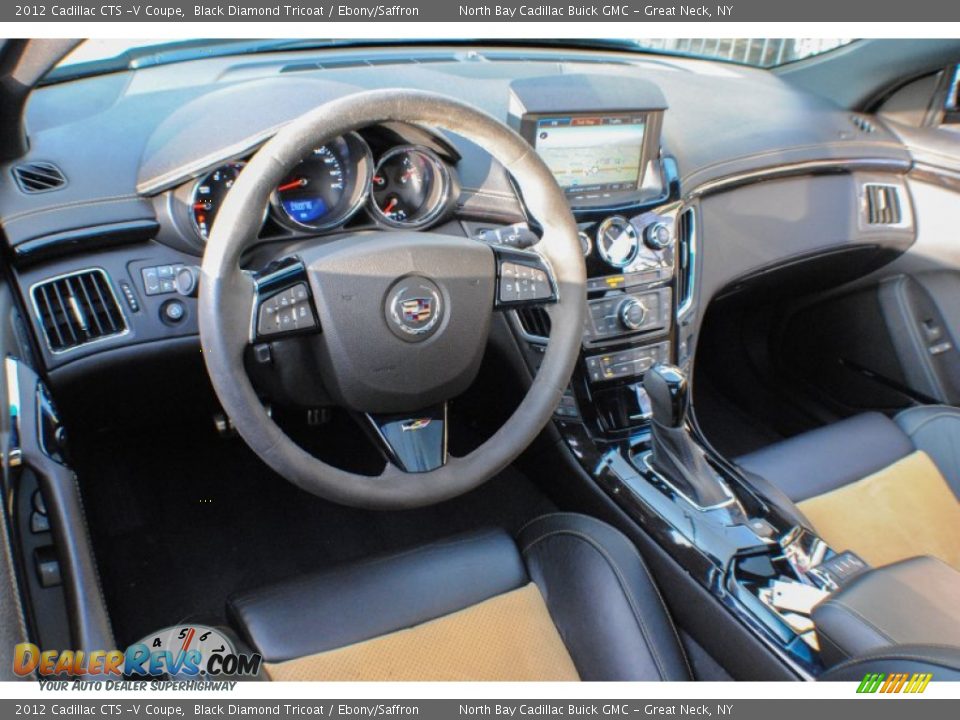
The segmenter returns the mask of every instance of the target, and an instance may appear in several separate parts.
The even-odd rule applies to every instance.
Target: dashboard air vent
[[[876,130],[876,126],[867,117],[860,115],[852,115],[850,119],[853,124],[861,131],[867,133],[874,133]]]
[[[66,178],[60,169],[54,164],[47,162],[33,162],[13,167],[12,171],[17,184],[22,192],[32,194],[56,190],[66,185]]]
[[[423,64],[453,62],[457,60],[456,55],[449,53],[438,53],[419,56],[392,55],[377,57],[369,57],[353,56],[315,61],[292,63],[284,66],[280,69],[280,73],[285,73],[309,71],[363,67],[372,67],[411,64]]]
[[[43,282],[33,286],[31,293],[34,306],[49,348],[53,353],[60,353],[96,341],[125,333],[127,329],[125,318],[106,274],[102,269],[89,269]]]
[[[517,309],[517,316],[523,330],[526,334],[535,338],[548,338],[550,334],[551,322],[549,315],[545,309],[541,307],[522,307]]]
[[[866,220],[869,225],[899,225],[903,219],[898,187],[893,185],[877,184],[866,184],[864,189]]]
[[[677,278],[678,311],[680,315],[685,314],[692,304],[695,281],[696,255],[696,231],[694,210],[688,207],[677,216],[676,227],[678,272]]]

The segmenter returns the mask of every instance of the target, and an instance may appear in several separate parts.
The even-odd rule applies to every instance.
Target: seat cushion
[[[635,546],[618,531],[593,518],[559,512],[531,522],[521,531],[518,545],[500,529],[477,532],[402,553],[378,558],[235,596],[228,601],[228,615],[246,640],[265,658],[267,674],[278,679],[341,680],[538,679],[631,680],[690,679],[691,674],[670,617]]]
[[[422,624],[349,646],[275,664],[267,664],[264,671],[272,680],[291,681],[318,679],[345,681],[539,681],[578,680],[579,676],[535,584],[529,583],[525,587],[505,593],[453,613]]]
[[[748,481],[755,475],[783,492],[794,505],[795,514],[837,550],[852,550],[873,565],[880,566],[918,555],[931,555],[960,570],[960,450],[960,411],[950,407],[926,406],[904,411],[893,421],[878,413],[865,413],[798,436],[737,459]]]
[[[272,664],[350,645],[429,621],[526,585],[530,580],[512,538],[501,530],[486,530],[458,536],[403,552],[379,557],[321,573],[306,575],[262,589],[237,594],[228,598],[227,615],[247,642]]]
[[[851,549],[873,566],[878,567],[919,555],[931,555],[960,570],[960,505],[931,459],[923,451],[917,451],[887,467],[857,481],[799,503],[799,508],[819,535],[835,550]]]
[[[915,449],[909,437],[892,421],[882,414],[870,412],[855,416],[783,441],[737,459],[737,464],[780,488],[794,502],[799,502],[849,484],[881,470],[912,453]]]

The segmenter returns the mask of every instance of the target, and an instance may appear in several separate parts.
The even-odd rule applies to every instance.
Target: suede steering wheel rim
[[[202,262],[199,296],[199,323],[202,354],[216,395],[242,438],[263,461],[284,478],[307,491],[340,504],[375,509],[402,509],[434,504],[472,490],[506,467],[527,447],[549,421],[571,377],[578,356],[585,313],[586,274],[575,222],[562,192],[548,168],[524,139],[497,119],[469,105],[438,94],[411,90],[379,90],[350,95],[329,102],[287,124],[250,159],[226,198],[212,228]],[[364,476],[334,467],[309,454],[284,433],[264,409],[244,367],[244,353],[251,340],[251,312],[257,298],[254,277],[240,267],[241,254],[255,242],[271,192],[307,152],[349,132],[383,122],[421,124],[453,132],[483,147],[512,175],[532,219],[542,228],[542,239],[534,248],[551,268],[557,292],[555,303],[548,306],[552,329],[542,364],[520,404],[503,426],[474,451],[427,472],[406,472],[388,462],[382,475]],[[455,306],[448,322],[457,322]]]

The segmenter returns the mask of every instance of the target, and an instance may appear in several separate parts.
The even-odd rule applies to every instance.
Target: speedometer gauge
[[[617,268],[622,268],[628,266],[636,259],[639,249],[639,237],[635,228],[626,218],[619,216],[611,216],[602,222],[597,231],[596,246],[601,257],[609,264]]]
[[[358,135],[350,134],[311,151],[280,183],[273,194],[271,201],[280,220],[295,229],[321,230],[343,223],[362,205],[370,176],[372,163],[367,145]]]
[[[196,232],[204,241],[208,238],[214,219],[227,193],[233,185],[244,165],[242,161],[220,166],[198,180],[192,191],[190,206],[190,211]]]
[[[446,165],[431,151],[426,148],[414,146],[400,146],[392,149],[382,156],[373,174],[371,185],[370,207],[373,215],[381,223],[391,227],[414,228],[424,227],[435,220],[443,212],[450,194],[450,177]]]

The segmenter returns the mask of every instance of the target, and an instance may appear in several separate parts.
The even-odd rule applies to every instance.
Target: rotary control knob
[[[592,251],[593,247],[593,243],[590,237],[587,233],[581,231],[577,234],[579,239],[583,256],[588,257]]]
[[[669,246],[673,239],[669,226],[665,223],[660,221],[649,224],[644,230],[644,242],[650,249],[657,250],[661,250]]]
[[[642,327],[647,314],[647,309],[640,300],[630,297],[621,302],[618,307],[617,312],[618,317],[622,325],[629,331],[637,331]]]

